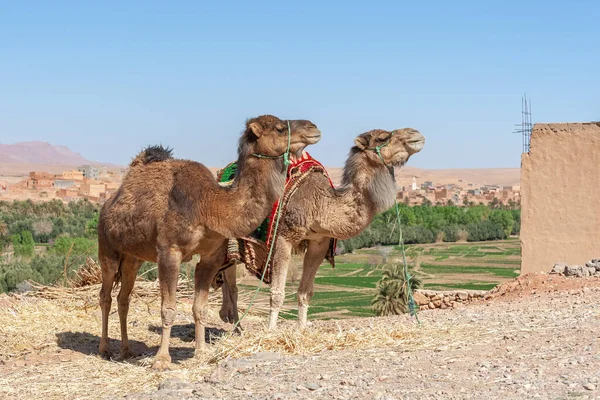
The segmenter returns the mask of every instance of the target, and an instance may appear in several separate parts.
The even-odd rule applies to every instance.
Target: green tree
[[[497,225],[501,227],[504,232],[506,237],[510,236],[513,230],[514,221],[512,212],[508,210],[494,210],[490,215],[489,219]]]
[[[99,213],[95,213],[93,217],[88,222],[86,226],[86,234],[90,237],[97,237]]]
[[[377,285],[376,294],[371,303],[372,308],[378,316],[397,315],[409,312],[408,301],[408,286],[404,272],[403,266],[399,264],[394,264],[385,266],[381,279]],[[422,283],[420,279],[413,275],[410,278],[410,286],[412,291],[418,289]]]
[[[14,251],[15,256],[33,257],[35,250],[35,243],[33,239],[32,235],[30,231],[22,231],[21,233],[13,235],[12,239]]]
[[[70,253],[70,257],[82,255],[92,255],[97,254],[97,240],[89,239],[82,237],[74,237],[62,236],[58,238],[50,249],[50,251],[61,256],[65,256]]]

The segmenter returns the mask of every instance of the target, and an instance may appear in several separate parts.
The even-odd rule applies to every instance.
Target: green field
[[[517,238],[503,241],[462,244],[442,243],[406,246],[406,253],[409,264],[415,266],[415,273],[423,280],[425,289],[444,290],[466,289],[473,290],[488,290],[505,281],[518,276],[520,265],[520,245]],[[336,257],[336,266],[334,270],[327,262],[322,265],[315,280],[315,293],[309,309],[309,318],[314,319],[337,318],[374,315],[370,306],[370,302],[374,295],[376,286],[381,277],[382,264],[382,255],[378,249],[364,249]],[[281,312],[284,318],[297,318],[297,299],[296,294],[301,273],[301,259],[295,256],[290,272],[286,291],[285,312]],[[400,263],[402,259],[400,249],[396,247],[388,254],[388,263]],[[246,290],[254,288],[257,282],[255,278],[245,278],[240,286]],[[268,288],[261,291],[263,296],[268,295]]]

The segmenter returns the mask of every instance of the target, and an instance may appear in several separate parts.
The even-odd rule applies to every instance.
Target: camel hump
[[[167,147],[166,148],[161,145],[156,145],[154,146],[149,146],[139,153],[131,162],[130,167],[134,167],[140,165],[146,165],[151,163],[164,161],[166,160],[173,159],[172,151],[174,150]]]

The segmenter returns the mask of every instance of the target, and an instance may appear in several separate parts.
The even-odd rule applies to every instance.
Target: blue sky
[[[409,126],[419,129],[427,138],[426,148],[409,163],[424,168],[519,167],[521,138],[511,133],[520,118],[521,96],[525,91],[532,100],[534,122],[600,121],[600,23],[600,2],[591,1],[440,1],[418,2],[391,1],[217,2],[61,2],[0,2],[0,144],[37,139],[67,146],[93,160],[125,164],[146,144],[162,143],[174,147],[178,157],[195,159],[211,166],[222,166],[235,157],[238,136],[247,117],[268,113],[284,118],[313,120],[323,133],[323,140],[309,151],[328,166],[341,166],[356,134],[375,128],[391,129]]]

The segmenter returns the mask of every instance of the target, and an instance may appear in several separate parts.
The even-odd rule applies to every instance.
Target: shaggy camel
[[[270,305],[269,328],[274,329],[277,323],[278,315],[284,300],[287,272],[292,253],[305,251],[302,275],[298,290],[298,321],[301,327],[306,326],[308,307],[312,294],[316,272],[328,253],[331,238],[346,239],[356,236],[368,226],[376,214],[386,210],[394,205],[397,190],[393,172],[394,166],[403,166],[413,154],[422,150],[426,139],[416,129],[406,128],[390,132],[383,130],[373,130],[359,135],[355,140],[355,146],[351,148],[343,173],[341,188],[332,188],[328,178],[322,173],[314,172],[298,187],[281,218],[273,258]],[[223,271],[223,303],[220,315],[224,320],[237,321],[235,267]]]
[[[101,356],[109,357],[108,318],[111,305],[111,291],[116,282],[121,282],[118,305],[122,341],[119,355],[123,358],[131,356],[127,333],[127,316],[130,296],[138,270],[143,261],[157,262],[161,299],[162,339],[152,368],[163,369],[170,366],[169,340],[176,313],[176,292],[180,263],[191,259],[195,253],[202,256],[195,270],[195,293],[193,307],[195,326],[196,354],[203,349],[205,342],[204,320],[207,311],[209,287],[225,256],[222,245],[229,238],[247,235],[259,226],[271,209],[273,203],[282,193],[285,174],[284,155],[288,149],[291,154],[299,154],[307,145],[318,143],[322,134],[312,122],[305,120],[281,120],[273,116],[266,115],[248,120],[238,145],[238,169],[233,184],[227,188],[218,185],[209,169],[197,162],[172,158],[171,151],[160,147],[149,147],[132,160],[129,171],[117,193],[106,202],[101,211],[98,225],[99,257],[102,269],[102,287],[100,291],[100,304],[102,312],[102,335],[99,348]]]

